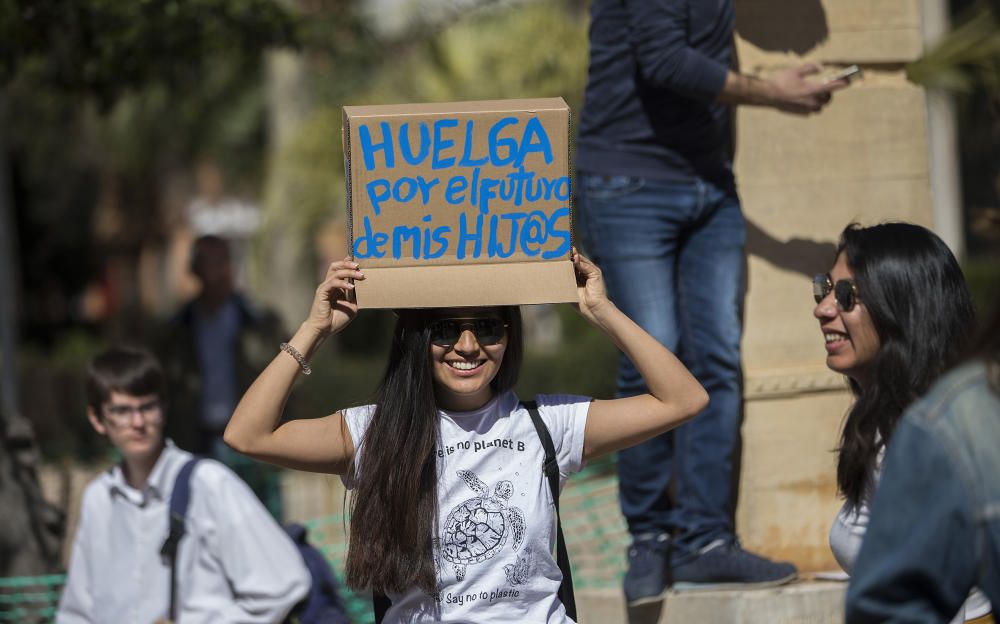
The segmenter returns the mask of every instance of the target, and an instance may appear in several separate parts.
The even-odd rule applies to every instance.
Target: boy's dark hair
[[[112,347],[96,355],[88,365],[86,383],[87,405],[100,415],[102,405],[110,399],[112,392],[119,392],[135,396],[158,395],[161,399],[165,398],[166,383],[164,373],[157,359],[147,351],[131,347]]]

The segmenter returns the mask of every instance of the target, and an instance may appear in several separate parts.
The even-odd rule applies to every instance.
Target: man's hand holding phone
[[[858,65],[852,64],[826,77],[823,81],[824,84],[828,84],[837,81],[843,80],[850,84],[854,79],[859,79],[863,77],[863,71]]]
[[[819,112],[830,100],[832,92],[847,87],[850,83],[850,77],[836,77],[832,80],[818,81],[811,78],[822,71],[822,65],[812,63],[782,70],[774,74],[769,81],[771,88],[771,98],[770,105],[779,110],[795,114],[807,114]]]
[[[832,92],[849,86],[851,80],[861,75],[861,69],[855,65],[846,68],[831,75],[825,80],[819,75],[824,68],[818,63],[810,63],[777,71],[766,78],[742,74],[736,71],[730,70],[718,100],[726,104],[745,104],[770,107],[789,113],[803,115],[819,112],[831,99]]]

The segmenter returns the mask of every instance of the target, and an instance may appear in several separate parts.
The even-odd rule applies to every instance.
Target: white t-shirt
[[[543,471],[544,451],[530,417],[513,392],[506,392],[474,412],[441,412],[441,437],[438,450],[438,531],[433,545],[439,584],[436,598],[415,588],[401,595],[390,595],[393,604],[384,622],[514,622],[555,624],[571,621],[557,595],[562,577],[551,551],[555,543],[555,506]],[[560,470],[560,489],[570,474],[581,470],[585,424],[591,398],[579,396],[537,395],[538,409],[552,437]],[[355,445],[355,464],[364,471],[363,438],[375,406],[365,406],[342,411]],[[353,487],[353,475],[344,475],[345,486]]]

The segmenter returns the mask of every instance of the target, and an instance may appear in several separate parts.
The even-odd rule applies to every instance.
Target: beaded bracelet
[[[294,358],[299,365],[304,375],[310,375],[312,371],[308,363],[302,354],[293,346],[286,342],[280,344],[279,349],[287,353]]]

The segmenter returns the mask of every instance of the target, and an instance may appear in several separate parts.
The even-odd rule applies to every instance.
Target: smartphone
[[[858,65],[853,64],[841,70],[826,78],[823,82],[828,83],[843,79],[850,83],[853,79],[863,77],[863,70]]]

